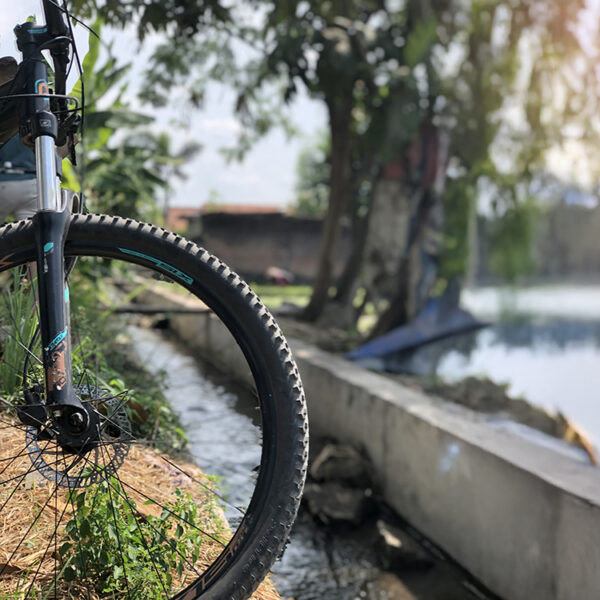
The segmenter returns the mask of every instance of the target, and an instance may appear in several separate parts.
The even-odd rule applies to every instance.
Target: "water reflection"
[[[437,374],[451,381],[470,375],[486,376],[500,383],[508,383],[510,394],[524,397],[529,401],[552,411],[560,410],[589,432],[596,442],[600,442],[600,317],[600,288],[543,288],[525,291],[517,295],[512,304],[514,312],[506,312],[507,301],[498,299],[502,294],[498,290],[495,297],[489,288],[481,290],[479,297],[476,291],[468,291],[469,307],[477,310],[477,316],[495,319],[495,323],[486,329],[431,343],[414,352],[391,354],[376,367],[391,371],[426,376]],[[540,307],[539,314],[531,314],[536,305]]]
[[[438,373],[441,365],[449,353],[456,353],[468,361],[474,352],[484,346],[502,346],[512,348],[529,348],[533,351],[556,352],[564,352],[575,347],[600,348],[600,321],[542,317],[538,318],[516,315],[492,325],[486,329],[467,333],[450,338],[436,341],[426,345],[415,351],[407,351],[388,355],[384,362],[384,370],[421,375],[432,375]]]

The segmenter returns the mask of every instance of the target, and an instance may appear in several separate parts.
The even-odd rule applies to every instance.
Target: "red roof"
[[[167,229],[180,231],[186,229],[190,219],[200,215],[201,213],[201,209],[197,207],[169,207],[167,214],[166,223]]]
[[[204,206],[202,209],[202,213],[216,213],[239,214],[274,214],[283,212],[282,208],[278,206],[268,205],[232,204],[220,204],[218,205],[210,204]]]

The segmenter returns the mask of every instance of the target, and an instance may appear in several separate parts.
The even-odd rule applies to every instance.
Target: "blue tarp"
[[[489,325],[488,323],[478,320],[467,311],[457,307],[448,307],[441,297],[429,300],[423,309],[414,320],[358,347],[358,348],[347,354],[347,358],[354,360],[382,356],[400,351],[414,349],[429,342]]]

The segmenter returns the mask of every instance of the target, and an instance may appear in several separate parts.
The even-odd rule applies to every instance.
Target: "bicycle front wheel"
[[[97,215],[73,215],[65,247],[66,264],[76,262],[69,276],[74,383],[76,392],[97,426],[97,440],[72,448],[59,436],[51,408],[45,405],[37,315],[34,230],[31,220],[10,224],[0,228],[0,280],[2,287],[0,335],[3,361],[0,370],[0,598],[40,598],[224,600],[250,598],[282,550],[298,508],[306,470],[308,429],[304,397],[298,371],[286,342],[272,316],[246,284],[223,263],[191,242],[157,227],[120,218]],[[218,440],[208,419],[198,434],[239,460],[234,475],[214,471],[186,441],[176,415],[157,393],[145,390],[146,370],[158,370],[131,358],[127,343],[130,327],[140,328],[140,318],[128,316],[117,307],[143,312],[152,297],[178,299],[160,309],[166,316],[178,310],[180,327],[197,328],[198,319],[220,324],[239,350],[235,373],[251,383],[253,407],[247,412],[252,434],[241,439],[222,431]],[[185,402],[201,411],[205,400],[200,388]],[[24,420],[22,406],[34,405]]]

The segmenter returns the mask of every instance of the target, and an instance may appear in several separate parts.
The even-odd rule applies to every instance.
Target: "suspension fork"
[[[20,116],[20,136],[34,139],[36,159],[38,202],[38,211],[33,218],[35,235],[39,313],[42,347],[42,358],[45,375],[46,406],[56,420],[63,423],[67,421],[77,429],[87,427],[88,414],[73,389],[72,374],[69,298],[64,265],[64,247],[69,227],[70,205],[62,198],[57,167],[56,142],[58,134],[57,118],[50,110],[50,100],[46,97],[34,98],[24,101]],[[27,85],[34,86],[26,92],[38,95],[48,95],[47,70],[40,48],[48,39],[47,28],[28,23],[16,27],[18,46],[23,54]]]
[[[39,136],[35,140],[38,184],[38,211],[33,218],[35,237],[40,324],[47,405],[70,406],[81,408],[81,403],[73,392],[71,362],[71,340],[68,285],[65,278],[64,261],[64,245],[67,237],[70,213],[69,206],[62,206],[60,200],[60,188],[55,166],[55,145],[52,136]]]

